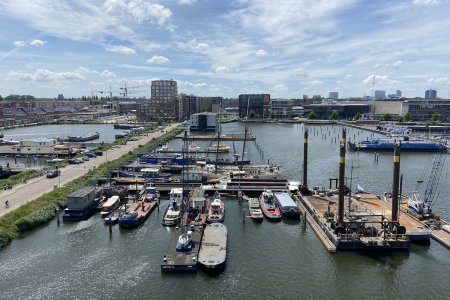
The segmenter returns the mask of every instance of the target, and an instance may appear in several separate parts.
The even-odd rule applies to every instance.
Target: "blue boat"
[[[142,224],[148,217],[159,202],[160,193],[152,186],[147,186],[141,194],[140,192],[140,200],[136,203],[131,204],[130,206],[126,208],[126,211],[121,214],[119,218],[119,226],[126,228],[135,228]]]
[[[167,154],[163,155],[155,154],[147,154],[139,157],[139,162],[141,163],[154,164],[162,164],[183,165],[188,165],[192,164],[196,161],[190,158],[183,158],[179,155],[173,155]]]
[[[407,140],[399,141],[395,139],[383,139],[374,139],[365,141],[357,142],[349,142],[349,147],[351,150],[362,151],[393,151],[396,143],[400,142],[400,150],[408,152],[436,152],[447,151],[447,146],[436,142],[420,140]]]
[[[118,171],[118,176],[121,177],[136,177],[148,179],[158,179],[169,180],[172,174],[168,173],[161,173],[159,168],[144,168],[139,172],[133,173],[122,171]]]

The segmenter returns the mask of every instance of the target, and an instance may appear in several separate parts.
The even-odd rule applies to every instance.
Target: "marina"
[[[222,197],[228,215],[224,221],[230,238],[227,242],[227,269],[214,279],[217,283],[205,288],[207,292],[218,292],[238,296],[237,292],[227,292],[230,288],[243,290],[254,295],[270,293],[266,287],[254,288],[250,282],[259,282],[263,273],[269,268],[281,278],[273,278],[273,284],[283,285],[287,277],[300,282],[300,288],[317,288],[315,292],[306,291],[305,296],[312,297],[325,296],[334,290],[329,286],[320,285],[313,279],[327,273],[332,281],[339,281],[339,276],[333,275],[338,269],[345,274],[347,280],[360,280],[372,283],[363,285],[364,291],[348,289],[337,293],[343,297],[363,297],[367,292],[377,294],[373,284],[382,284],[389,287],[395,284],[378,277],[380,273],[387,275],[394,268],[403,281],[411,281],[410,269],[419,269],[414,265],[421,264],[421,270],[444,270],[448,250],[431,241],[429,246],[411,245],[410,253],[394,252],[386,256],[381,253],[375,256],[349,252],[340,252],[331,256],[321,244],[321,239],[315,232],[321,232],[326,236],[319,222],[316,227],[310,223],[305,226],[303,222],[294,222],[284,218],[279,222],[242,222],[244,209],[248,204],[240,204],[236,197],[227,198],[226,194],[237,194],[240,184],[252,188],[257,197],[271,183],[274,188],[279,187],[281,192],[295,191],[295,187],[288,180],[229,179],[230,189],[214,184],[209,188],[209,195],[220,189],[226,195]],[[52,244],[63,250],[64,257],[52,259],[53,278],[64,278],[57,285],[64,290],[58,296],[70,295],[76,289],[82,293],[89,293],[83,284],[96,292],[117,297],[129,295],[132,289],[125,286],[118,287],[110,286],[108,290],[92,286],[88,281],[106,284],[104,280],[96,276],[97,272],[111,272],[111,278],[131,278],[139,287],[139,296],[163,297],[164,292],[177,282],[183,285],[202,285],[211,280],[207,273],[199,272],[195,275],[173,275],[160,272],[165,260],[162,255],[177,254],[168,250],[177,235],[177,243],[182,229],[161,226],[164,209],[159,212],[155,209],[146,222],[132,231],[114,227],[111,234],[97,215],[78,223],[65,223],[59,228],[55,220],[23,240],[16,240],[0,253],[0,258],[7,258],[6,263],[14,258],[7,255],[14,249],[17,258],[24,258],[23,251],[33,249],[43,250],[52,253],[48,246]],[[310,147],[320,147],[325,143],[330,145],[321,156],[312,150],[310,154],[308,182],[328,184],[328,178],[336,177],[337,144],[331,141],[321,141],[320,128],[310,128]],[[294,154],[288,163],[281,159],[281,151],[277,149],[276,134],[270,135],[272,128],[268,125],[254,125],[253,133],[259,127],[275,141],[266,149],[264,159],[253,143],[248,146],[248,156],[256,164],[264,163],[270,152],[270,161],[281,165],[281,177],[300,180],[302,159]],[[365,161],[370,163],[372,172],[392,173],[392,155],[381,156],[378,163],[373,160],[373,155],[348,153],[349,158],[360,165],[363,155]],[[370,186],[367,177],[360,174],[367,169],[355,169],[353,176],[358,177],[358,183],[379,194],[385,191],[390,179]],[[74,264],[74,272],[87,272],[80,282],[72,281],[63,271],[68,263]],[[44,278],[36,277],[39,286],[34,285],[33,290],[52,292],[56,288]],[[302,125],[288,125],[280,127],[299,140],[303,137]],[[90,239],[83,244],[83,249],[91,249],[91,254],[80,254],[75,257],[68,256],[79,247],[72,241]],[[406,289],[399,291],[393,289],[386,292],[390,296],[405,296],[430,295],[419,292],[413,293]],[[24,276],[25,269],[16,266],[14,274],[6,272],[5,276],[13,282]],[[1,288],[12,295],[30,292],[30,287],[20,290],[0,283]],[[108,252],[111,257],[120,258],[114,266],[104,265],[101,261],[102,254]],[[408,172],[408,161],[418,159],[406,154],[402,156],[402,172]],[[80,258],[87,259],[92,256],[89,260],[89,271],[73,262]],[[301,199],[308,197],[293,196],[303,215],[305,208]],[[288,298],[295,290],[287,288],[277,294]],[[433,209],[446,217],[445,207],[440,203]],[[434,290],[444,290],[445,286],[433,280]],[[185,288],[184,296],[194,297],[198,293]],[[149,281],[157,285],[157,289],[146,288],[144,283]],[[161,199],[161,208],[168,206],[168,195]],[[254,256],[255,247],[264,248],[256,260]],[[123,271],[120,275],[110,271],[117,268],[134,271]],[[339,135],[338,128],[321,128]],[[314,220],[314,211],[307,213],[307,221]],[[38,268],[41,261],[32,261],[33,268]],[[49,232],[59,231],[58,239]],[[405,189],[409,187],[407,183],[416,179],[405,180]],[[327,201],[322,205],[325,212],[328,208]],[[234,280],[245,275],[246,281]],[[262,135],[260,143],[269,137]],[[300,269],[312,269],[306,274]],[[337,203],[335,194],[330,200]],[[359,134],[356,130],[347,134]],[[265,265],[260,264],[260,260],[265,260]],[[349,267],[357,272],[349,272]],[[171,183],[159,183],[166,184],[168,189]],[[142,238],[151,241],[144,243]],[[229,124],[233,127],[240,124]],[[297,149],[303,145],[297,144]]]

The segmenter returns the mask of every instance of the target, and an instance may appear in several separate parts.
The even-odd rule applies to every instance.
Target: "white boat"
[[[201,150],[200,146],[191,143],[187,145],[187,151],[190,152],[196,152]]]
[[[101,207],[101,211],[100,213],[102,217],[104,217],[111,213],[113,211],[118,207],[120,203],[120,199],[119,196],[115,195],[114,195],[104,202]]]
[[[172,188],[169,194],[170,198],[168,206],[165,211],[163,215],[162,222],[163,225],[168,226],[173,226],[177,224],[179,222],[181,214],[181,206],[183,195],[183,189],[181,188]]]
[[[225,215],[225,210],[223,201],[220,198],[220,194],[216,193],[214,200],[210,203],[207,218],[207,222],[210,223],[223,222]]]
[[[298,206],[288,193],[282,192],[275,192],[274,195],[275,200],[279,206],[283,217],[293,219],[299,219],[300,217],[300,211]]]
[[[229,145],[223,144],[214,144],[210,146],[206,148],[205,147],[205,151],[211,152],[228,153],[230,150],[231,149]]]

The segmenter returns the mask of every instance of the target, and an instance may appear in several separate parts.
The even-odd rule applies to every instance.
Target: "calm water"
[[[450,251],[433,241],[430,246],[413,246],[410,253],[396,253],[381,255],[350,253],[329,254],[309,227],[299,223],[271,223],[266,220],[259,225],[249,220],[242,224],[242,208],[235,199],[226,199],[226,223],[228,230],[228,262],[225,271],[220,276],[210,276],[200,271],[194,274],[161,274],[159,265],[170,240],[172,230],[159,224],[163,213],[154,212],[142,227],[127,232],[115,226],[111,236],[98,215],[87,221],[74,224],[62,224],[58,227],[55,220],[43,227],[14,242],[0,253],[0,297],[8,299],[75,299],[102,299],[106,298],[133,299],[142,298],[165,299],[263,299],[267,298],[300,299],[310,298],[331,299],[419,299],[445,299],[450,293]],[[248,144],[248,156],[256,163],[269,161],[282,165],[284,174],[291,179],[298,179],[301,173],[303,125],[263,124],[251,124],[251,131],[257,135],[258,148],[254,142]],[[309,180],[311,186],[328,186],[328,177],[336,177],[338,168],[338,144],[330,140],[339,134],[339,127],[310,127]],[[347,175],[353,162],[352,186],[359,184],[367,190],[380,194],[390,189],[392,177],[392,155],[380,154],[379,163],[374,162],[373,153],[347,153]],[[401,170],[404,175],[405,192],[412,190],[421,178],[430,156],[425,154],[403,154]],[[444,170],[440,186],[440,199],[433,208],[450,221],[448,171]],[[233,123],[224,125],[224,133],[243,132],[242,124]],[[363,139],[372,134],[351,128],[347,136]],[[234,144],[238,153],[242,150],[242,141]],[[173,141],[172,145],[179,145],[180,141]]]

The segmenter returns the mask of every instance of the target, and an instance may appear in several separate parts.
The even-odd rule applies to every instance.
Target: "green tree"
[[[406,113],[408,114],[405,114],[404,119],[405,122],[409,122],[412,118],[410,113]]]
[[[249,114],[249,118],[251,119],[255,118],[256,115],[254,111],[250,111]]]
[[[3,98],[0,94],[0,101],[4,100],[3,99]]]
[[[383,115],[383,120],[386,121],[392,121],[392,115],[388,113],[387,113]]]
[[[360,120],[362,116],[363,115],[359,112],[357,112],[354,117],[354,120]]]
[[[441,119],[441,115],[437,113],[433,113],[431,117],[431,119],[433,122],[437,122]]]
[[[292,119],[293,118],[297,116],[297,115],[294,111],[290,110],[288,112],[288,117]]]
[[[403,123],[404,121],[404,117],[403,116],[399,116],[397,119],[397,120],[399,123]]]
[[[275,116],[274,112],[270,112],[270,119],[274,119],[275,117]]]
[[[330,116],[330,119],[335,120],[337,120],[339,116],[339,113],[337,111],[333,111]]]
[[[312,111],[308,114],[307,118],[308,116],[308,119],[317,119],[318,117],[318,115],[313,111]]]

